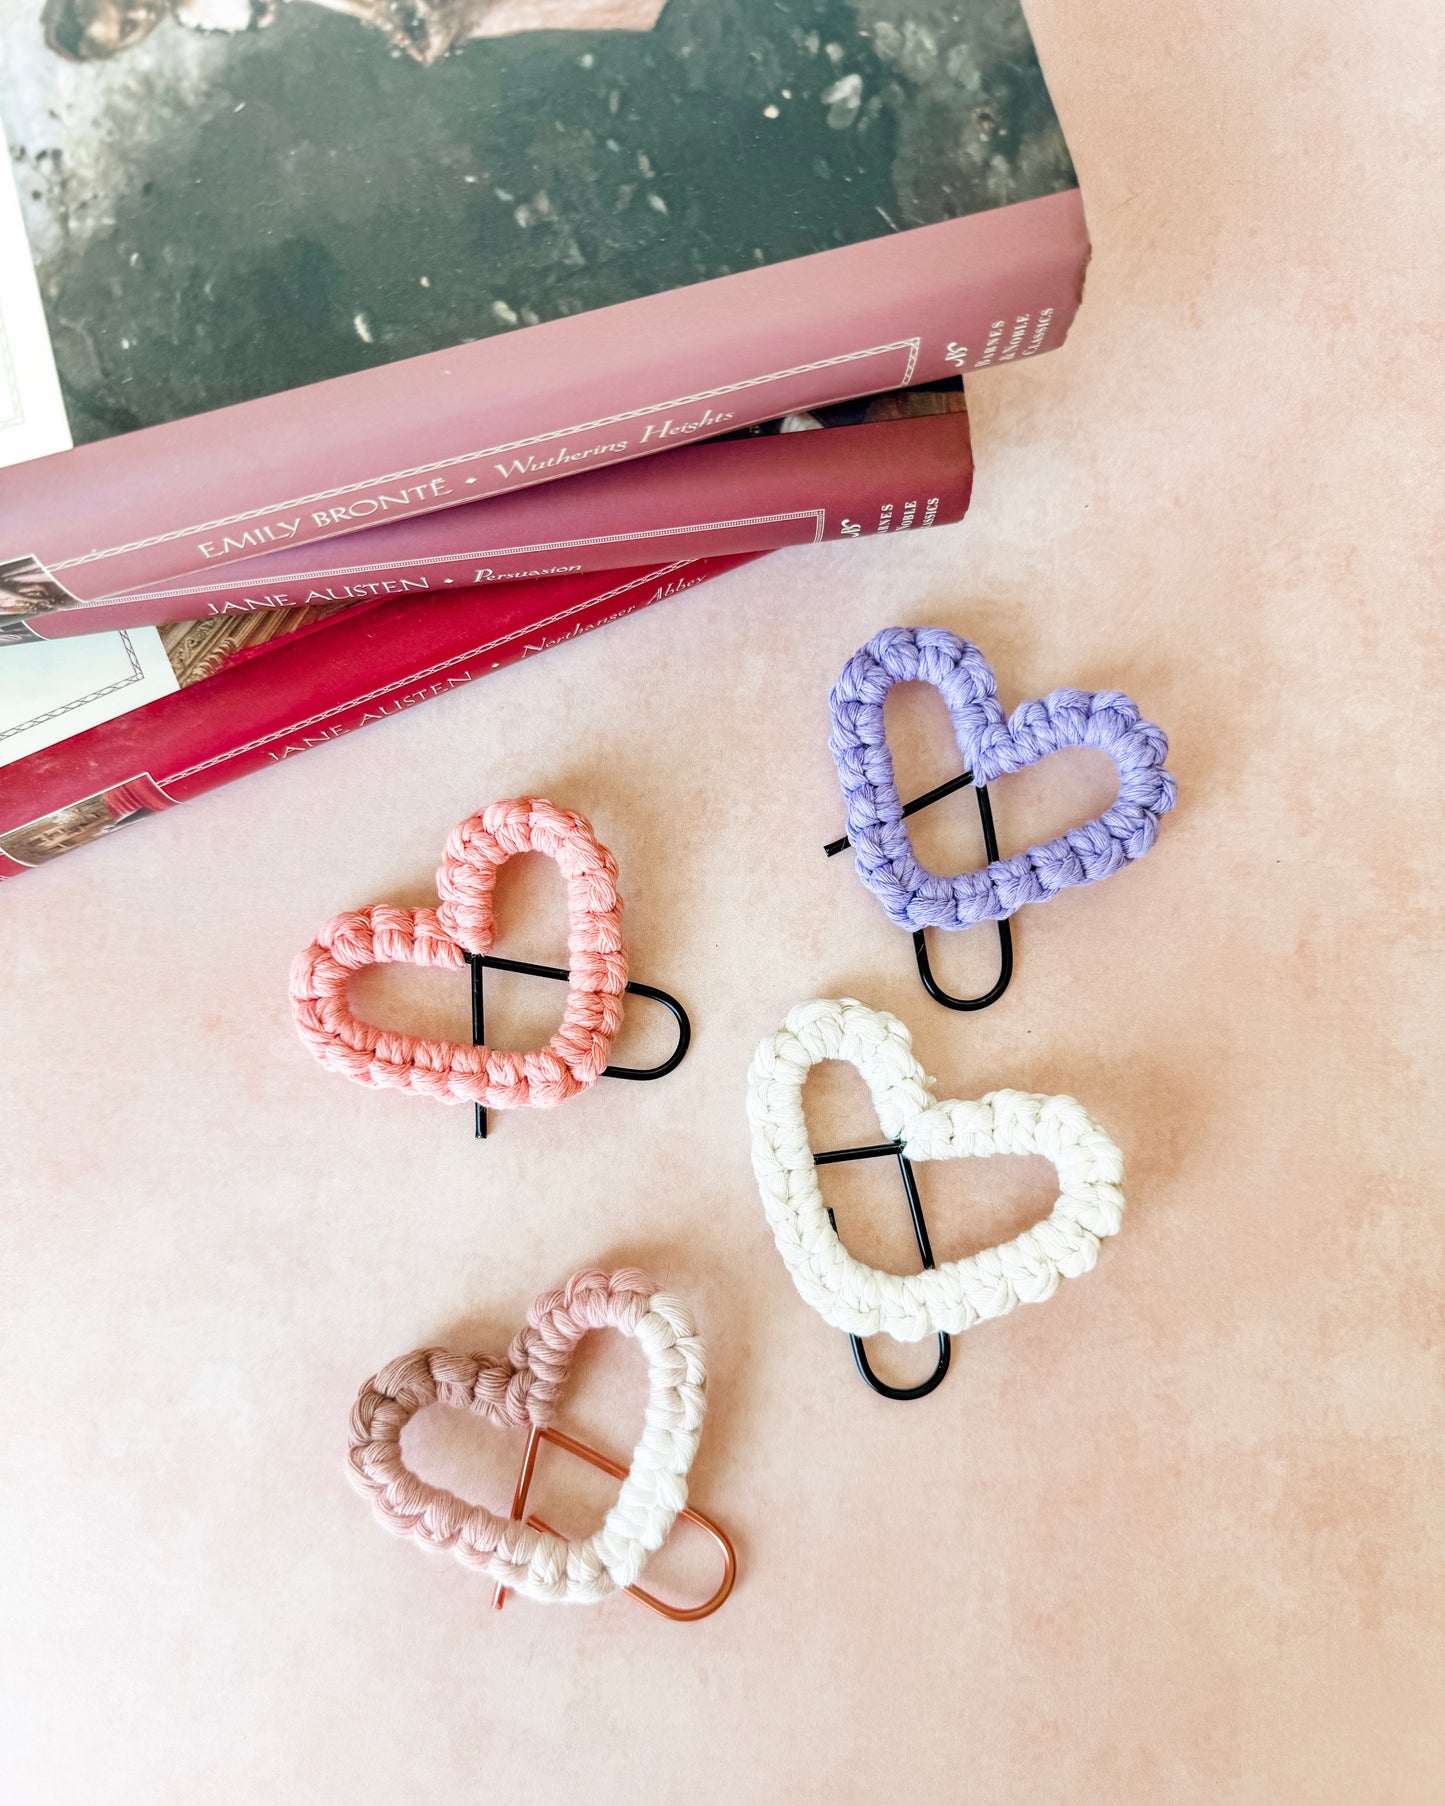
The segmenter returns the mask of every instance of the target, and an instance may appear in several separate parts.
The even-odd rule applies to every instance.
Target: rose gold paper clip
[[[730,1595],[736,1578],[737,1563],[735,1550],[725,1532],[706,1516],[686,1506],[677,1515],[699,1526],[716,1541],[722,1553],[724,1566],[723,1578],[714,1593],[700,1605],[689,1607],[674,1606],[635,1585],[623,1589],[633,1598],[671,1621],[688,1622],[704,1619],[718,1610]],[[532,1426],[509,1516],[513,1521],[522,1519],[534,1472],[540,1444],[544,1440],[581,1459],[618,1480],[625,1480],[629,1470],[622,1464],[557,1429]],[[528,1527],[551,1535],[561,1535],[536,1515],[525,1517]],[[495,1583],[492,1601],[493,1609],[501,1611],[510,1588]]]

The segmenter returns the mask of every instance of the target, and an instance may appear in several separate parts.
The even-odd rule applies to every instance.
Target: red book
[[[358,606],[260,648],[199,682],[18,761],[0,772],[0,880],[14,875],[249,772],[275,763],[703,582],[748,560],[738,556],[669,564],[637,571],[564,577]]]
[[[60,0],[36,9],[4,107],[25,225],[22,243],[0,243],[9,288],[34,264],[73,449],[17,465],[0,479],[0,584],[50,581],[85,601],[169,584],[181,576],[653,453],[790,411],[1029,358],[1060,344],[1078,303],[1089,247],[1077,182],[1017,0],[962,0],[921,24],[905,0],[858,8],[798,0],[349,0],[348,5],[177,5],[174,0]],[[207,27],[203,57],[187,33]]]
[[[0,644],[113,629],[264,609],[294,609],[667,561],[770,550],[781,546],[923,528],[957,521],[967,508],[973,472],[967,415],[957,380],[948,385],[876,397],[837,411],[867,424],[831,424],[832,410],[787,419],[796,428],[761,437],[737,436],[660,454],[632,465],[595,471],[521,492],[230,565],[211,574],[0,625]]]

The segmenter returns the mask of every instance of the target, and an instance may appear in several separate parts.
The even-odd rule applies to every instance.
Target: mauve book
[[[18,196],[0,195],[0,502],[0,607],[14,616],[157,585],[191,573],[632,458],[800,409],[1028,358],[1059,345],[1078,305],[1089,247],[1075,176],[1018,0],[422,0],[4,0],[4,121]]]
[[[921,530],[958,521],[967,509],[974,475],[962,384],[955,377],[942,383],[835,404],[619,466],[590,470],[515,494],[504,495],[217,567],[151,590],[19,618],[0,617],[0,650],[51,640],[262,611],[275,613],[645,564],[774,550],[787,546]],[[0,742],[7,725],[0,707]]]

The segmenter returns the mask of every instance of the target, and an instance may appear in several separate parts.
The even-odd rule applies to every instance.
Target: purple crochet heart
[[[977,646],[942,628],[892,628],[883,630],[847,662],[830,698],[833,729],[829,743],[840,777],[858,873],[895,925],[912,930],[927,928],[960,929],[1009,916],[1025,904],[1045,900],[1066,888],[1105,878],[1148,851],[1157,837],[1160,817],[1175,805],[1176,782],[1164,768],[1168,738],[1121,692],[1062,689],[1021,705],[1007,721],[997,700],[994,673]],[[949,709],[962,758],[980,787],[1066,747],[1096,747],[1112,756],[1121,774],[1117,800],[1103,815],[1044,844],[976,871],[945,878],[928,872],[917,861],[902,810],[884,727],[884,700],[895,682],[922,680],[938,687]]]

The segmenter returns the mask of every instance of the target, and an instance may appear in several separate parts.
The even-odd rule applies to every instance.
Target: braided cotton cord
[[[790,1012],[782,1029],[761,1043],[750,1067],[747,1101],[754,1169],[774,1239],[800,1295],[833,1327],[862,1337],[884,1332],[905,1343],[939,1332],[956,1333],[1053,1294],[1060,1279],[1080,1276],[1095,1266],[1100,1238],[1117,1233],[1123,1212],[1122,1155],[1073,1098],[999,1091],[969,1102],[935,1100],[904,1025],[890,1014],[844,999],[801,1003]],[[842,1247],[823,1202],[803,1114],[802,1087],[813,1064],[831,1058],[853,1064],[869,1086],[884,1134],[916,1161],[1012,1154],[1043,1154],[1058,1170],[1059,1195],[1050,1215],[1009,1242],[907,1277],[866,1267]]]
[[[687,1497],[687,1476],[697,1450],[705,1410],[706,1354],[690,1311],[680,1299],[658,1292],[642,1273],[625,1269],[614,1273],[584,1272],[536,1300],[505,1358],[457,1355],[426,1348],[391,1362],[362,1387],[352,1413],[349,1456],[352,1477],[386,1527],[434,1549],[446,1549],[503,1585],[543,1601],[593,1603],[637,1581],[647,1560],[663,1543]],[[600,1530],[580,1543],[532,1529],[422,1481],[404,1464],[401,1433],[412,1416],[435,1402],[469,1410],[500,1425],[546,1425],[565,1383],[576,1345],[588,1331],[610,1327],[638,1340],[647,1359],[650,1383],[645,1425],[625,1481]]]
[[[848,831],[860,878],[880,899],[890,920],[900,927],[958,929],[1009,916],[1025,904],[1045,900],[1063,889],[1104,878],[1146,853],[1157,838],[1160,817],[1175,805],[1175,780],[1164,769],[1168,739],[1123,693],[1062,689],[1020,706],[1006,722],[997,699],[994,673],[976,646],[943,628],[890,628],[879,633],[849,660],[832,691],[830,742],[847,808]],[[960,752],[977,785],[985,785],[1065,747],[1095,747],[1111,755],[1120,771],[1119,797],[1104,814],[1022,854],[952,878],[931,874],[918,863],[902,808],[884,726],[884,700],[895,682],[922,680],[938,687],[950,711]]]
[[[542,799],[525,798],[492,804],[455,828],[448,840],[437,880],[440,907],[410,909],[377,904],[336,916],[292,965],[290,992],[296,1024],[304,1042],[323,1064],[362,1084],[411,1090],[447,1102],[475,1102],[490,1108],[553,1105],[592,1085],[605,1069],[619,1023],[627,977],[615,861],[583,817]],[[518,1053],[393,1032],[359,1019],[346,996],[350,975],[368,965],[393,962],[453,968],[463,966],[467,952],[487,954],[496,939],[493,900],[497,869],[516,853],[538,851],[556,860],[565,879],[569,917],[569,987],[561,1026],[543,1049]]]

